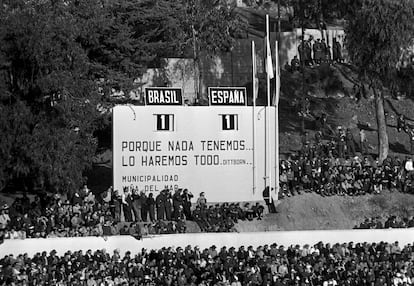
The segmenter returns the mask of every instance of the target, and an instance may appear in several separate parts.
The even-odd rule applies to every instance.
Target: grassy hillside
[[[365,129],[372,154],[377,154],[377,129],[375,113],[375,105],[371,94],[367,92],[367,98],[362,98],[357,102],[353,89],[354,83],[357,82],[356,76],[349,67],[341,65],[310,70],[309,69],[305,77],[305,96],[309,96],[311,105],[310,111],[312,116],[305,118],[305,129],[312,135],[315,131],[314,120],[323,113],[327,114],[328,122],[333,129],[340,126],[351,129],[357,139],[359,128]],[[282,78],[282,93],[280,103],[280,149],[282,153],[294,152],[300,149],[301,119],[292,105],[293,100],[299,101],[303,96],[301,85],[302,77],[300,73],[285,73]],[[414,119],[414,101],[410,98],[397,100],[386,94],[385,99],[385,109],[387,113],[387,120],[390,149],[390,155],[401,155],[408,154],[410,150],[409,136],[404,133],[398,133],[396,129],[396,120],[399,114],[403,114],[409,119]]]

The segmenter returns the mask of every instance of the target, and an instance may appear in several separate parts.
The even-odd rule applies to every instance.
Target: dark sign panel
[[[145,104],[148,105],[183,105],[182,89],[180,88],[158,87],[152,87],[150,88],[146,88],[145,91]]]
[[[243,106],[247,105],[247,99],[246,88],[242,87],[209,87],[208,91],[209,93],[210,105],[214,106],[219,105],[230,105]]]

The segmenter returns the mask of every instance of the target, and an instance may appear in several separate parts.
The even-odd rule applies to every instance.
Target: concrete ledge
[[[188,245],[197,245],[201,248],[206,248],[215,245],[219,248],[223,246],[232,247],[247,246],[251,245],[254,247],[261,245],[275,243],[286,246],[293,245],[315,244],[320,241],[333,244],[353,241],[354,243],[363,242],[393,242],[398,241],[402,245],[414,242],[414,228],[408,229],[366,230],[345,230],[301,231],[291,231],[240,233],[209,233],[175,234],[152,236],[139,240],[129,236],[92,237],[59,238],[41,239],[7,240],[0,246],[0,257],[10,254],[16,255],[26,253],[31,256],[38,252],[55,250],[60,255],[69,250],[73,251],[78,250],[90,250],[106,249],[110,254],[117,248],[122,254],[128,251],[135,253],[141,251],[142,248],[151,249],[158,249],[164,247],[184,247]]]

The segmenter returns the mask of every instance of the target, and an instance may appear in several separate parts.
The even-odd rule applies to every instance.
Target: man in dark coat
[[[147,212],[149,213],[150,221],[153,222],[155,221],[155,201],[153,197],[153,193],[150,193],[148,196],[147,200],[146,198],[145,209],[149,211]],[[147,218],[148,217],[144,217],[145,222]]]
[[[158,220],[166,218],[165,217],[165,202],[166,198],[165,195],[165,191],[163,190],[156,196],[155,201],[156,202],[157,218]]]
[[[273,198],[271,197],[270,190],[269,186],[267,186],[263,191],[262,195],[265,202],[268,207],[269,213],[276,213],[275,207],[273,202]],[[273,191],[273,188],[272,189]]]
[[[172,218],[172,197],[171,193],[168,189],[166,190],[165,191],[165,212],[166,220],[170,221]]]
[[[312,54],[311,56],[312,50],[312,46],[311,41],[312,43],[312,39],[311,37],[307,40],[309,41],[305,41],[305,50],[306,58],[305,65],[308,66],[312,66],[314,62],[312,59]]]
[[[182,195],[183,207],[184,214],[187,220],[191,220],[192,219],[191,210],[191,199],[193,198],[193,194],[186,189],[185,188]]]
[[[146,192],[141,191],[140,193],[141,211],[141,218],[144,222],[148,221],[148,214],[149,210],[147,202],[148,198],[145,193]]]
[[[120,195],[118,190],[115,190],[114,195],[112,198],[113,199],[114,211],[114,217],[116,222],[118,222],[120,221],[121,211],[121,206],[122,200],[121,195]]]
[[[123,201],[123,208],[125,221],[130,222],[132,221],[132,208],[133,202],[132,197],[130,191],[129,191],[125,193],[125,201]]]
[[[307,57],[306,50],[305,46],[306,46],[305,42],[301,42],[298,47],[299,56],[300,60],[300,63],[306,64],[307,60],[306,55]]]
[[[342,56],[341,45],[337,40],[335,37],[333,40],[333,61],[337,62],[338,63],[342,62]]]
[[[322,55],[322,46],[320,40],[321,39],[317,39],[317,43],[316,41],[313,45],[314,60],[316,64],[320,64],[321,63]]]
[[[180,208],[183,208],[183,199],[181,194],[182,190],[183,189],[177,189],[174,194],[172,199],[173,201],[173,216],[176,221],[179,218]]]
[[[142,208],[142,202],[139,192],[138,194],[138,189],[134,189],[134,190],[132,194],[132,205],[134,216],[134,220],[137,222],[141,222],[142,220],[141,214]]]

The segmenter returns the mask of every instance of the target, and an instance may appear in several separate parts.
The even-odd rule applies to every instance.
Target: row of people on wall
[[[342,54],[342,47],[339,41],[335,37],[333,40],[333,45],[332,47],[327,44],[324,39],[318,39],[315,41],[311,35],[309,38],[301,42],[298,47],[298,53],[299,57],[295,55],[291,62],[291,70],[299,70],[302,64],[305,66],[310,66],[319,65],[323,63],[328,63],[335,62],[340,63],[344,61]]]

